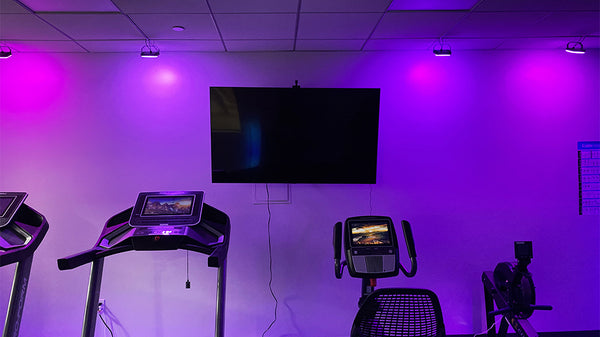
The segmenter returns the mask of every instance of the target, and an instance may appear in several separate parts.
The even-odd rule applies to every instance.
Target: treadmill
[[[0,267],[16,263],[14,278],[2,337],[18,337],[31,268],[34,253],[47,232],[48,224],[45,217],[24,203],[28,193],[22,192],[0,192]]]
[[[181,249],[199,252],[208,255],[208,266],[218,268],[215,328],[215,337],[224,337],[224,313],[227,253],[229,244],[230,220],[226,214],[209,205],[203,203],[203,191],[178,191],[174,192],[143,192],[139,194],[134,207],[129,208],[113,216],[106,222],[99,238],[92,249],[58,260],[58,269],[67,270],[92,262],[84,318],[81,337],[94,337],[104,261],[104,257],[132,250],[142,251],[173,250]]]

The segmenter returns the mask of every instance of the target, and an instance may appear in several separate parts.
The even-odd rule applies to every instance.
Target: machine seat
[[[437,296],[432,291],[424,289],[400,288],[384,288],[373,291],[360,308],[354,321],[350,337],[394,337],[398,336],[407,337],[431,337],[446,336],[440,303]]]

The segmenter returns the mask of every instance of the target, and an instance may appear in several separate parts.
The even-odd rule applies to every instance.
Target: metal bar
[[[18,337],[21,320],[28,284],[33,257],[33,253],[31,255],[16,264],[16,266],[12,289],[3,333],[2,337]]]
[[[227,263],[226,258],[223,258],[218,268],[217,287],[217,302],[216,307],[215,330],[215,337],[224,337],[224,325],[225,303],[226,281],[226,265]]]
[[[92,262],[89,281],[87,298],[82,331],[82,337],[94,337],[97,315],[103,269],[104,258],[100,258],[93,261]]]
[[[498,330],[498,336],[501,337],[506,337],[509,325],[505,319],[502,319],[501,322],[500,326]]]
[[[495,319],[488,313],[494,311],[494,303],[492,295],[491,290],[486,287],[486,283],[485,278],[488,277],[485,273],[482,276],[484,286],[485,308],[486,313],[487,337],[496,337],[496,327],[494,327]]]
[[[539,337],[539,335],[527,320],[518,318],[510,311],[502,315],[505,319],[503,319],[498,332],[498,337],[505,337],[508,329],[508,322],[512,326],[516,334],[520,337]],[[483,272],[482,279],[484,285],[484,289],[491,294],[492,297],[496,304],[496,307],[500,310],[511,306],[497,289],[493,281],[493,276],[492,272]],[[490,311],[488,311],[487,300],[486,301],[486,318],[488,318]],[[494,336],[489,334],[488,334],[488,336]]]

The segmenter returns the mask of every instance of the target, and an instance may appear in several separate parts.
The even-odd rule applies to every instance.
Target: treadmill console
[[[180,192],[143,192],[139,194],[131,215],[129,223],[132,227],[137,227],[168,226],[172,228],[168,229],[165,227],[159,231],[165,231],[164,235],[175,234],[168,231],[177,231],[177,227],[182,226],[187,227],[197,225],[200,221],[203,202],[203,192],[199,191],[182,191]],[[153,228],[152,232],[156,231]]]
[[[345,221],[344,230],[344,248],[349,272],[352,277],[369,278],[378,278],[395,276],[399,274],[398,242],[391,218],[382,216],[362,216],[349,218]]]
[[[0,192],[0,227],[3,227],[10,223],[13,217],[21,205],[27,197],[27,193],[23,192]]]

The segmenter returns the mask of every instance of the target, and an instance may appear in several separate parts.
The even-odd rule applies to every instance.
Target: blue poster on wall
[[[579,187],[579,215],[596,215],[600,214],[600,141],[586,141],[584,142],[578,142],[578,165]]]

